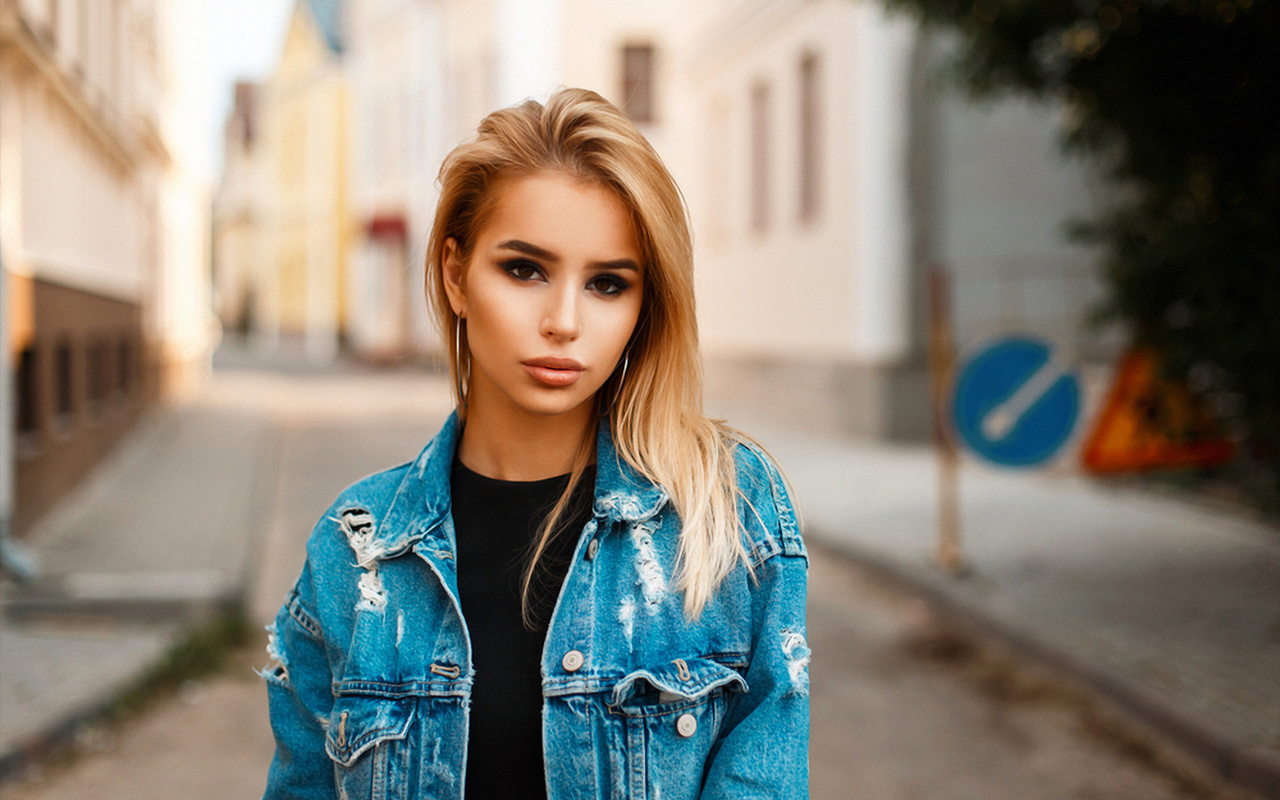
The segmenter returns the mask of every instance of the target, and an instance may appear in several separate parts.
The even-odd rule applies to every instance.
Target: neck
[[[570,473],[583,438],[591,434],[594,415],[593,401],[589,401],[570,411],[552,416],[535,415],[488,402],[482,397],[471,396],[469,400],[465,422],[457,453],[459,459],[468,469],[490,478],[512,481],[534,481]]]

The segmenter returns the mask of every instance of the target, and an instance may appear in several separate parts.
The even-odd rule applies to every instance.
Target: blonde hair
[[[460,263],[467,265],[501,183],[543,171],[558,171],[613,190],[630,210],[642,262],[642,313],[628,345],[625,374],[617,369],[600,389],[599,417],[606,417],[618,452],[635,470],[666,490],[681,520],[676,587],[683,591],[686,615],[696,619],[722,580],[742,561],[750,567],[739,530],[734,449],[741,435],[702,414],[702,377],[695,310],[692,241],[683,197],[658,154],[624,114],[593,91],[561,88],[544,105],[533,100],[489,114],[480,124],[475,138],[458,146],[446,157],[439,174],[441,193],[428,246],[426,277],[428,297],[454,374],[470,366],[456,363],[466,335],[449,302],[442,270],[447,239],[455,240]],[[560,523],[595,446],[593,430],[580,445],[568,486],[536,536],[522,580],[525,620],[530,621],[529,595],[537,564]],[[460,418],[466,413],[460,385],[455,388]]]

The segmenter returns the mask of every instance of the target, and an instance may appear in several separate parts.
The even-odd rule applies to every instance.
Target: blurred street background
[[[1280,13],[1270,0],[1109,0],[1029,4],[1007,0],[734,0],[589,3],[572,0],[0,0],[0,798],[257,797],[271,754],[260,632],[298,573],[310,525],[341,488],[366,474],[413,458],[449,413],[449,377],[422,298],[423,264],[440,160],[489,111],[567,84],[594,88],[629,114],[653,142],[684,191],[695,233],[699,313],[710,411],[763,440],[793,481],[812,551],[813,796],[821,798],[1280,798],[1280,301]],[[1011,377],[982,369],[1013,351],[1037,354]]]

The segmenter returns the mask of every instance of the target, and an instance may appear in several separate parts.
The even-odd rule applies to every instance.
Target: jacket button
[[[697,728],[697,719],[691,714],[687,713],[680,716],[676,723],[676,729],[678,734],[682,737],[687,738],[693,736]]]
[[[584,655],[577,649],[568,651],[563,657],[562,662],[563,668],[569,672],[575,672],[583,666],[584,662]]]
[[[596,557],[599,547],[599,540],[593,537],[588,544],[585,556],[587,560],[592,560]]]

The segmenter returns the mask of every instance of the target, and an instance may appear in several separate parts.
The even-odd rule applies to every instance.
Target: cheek
[[[467,321],[468,341],[475,357],[483,361],[493,351],[509,352],[513,351],[521,329],[527,326],[522,317],[527,311],[520,304],[512,302],[494,287],[488,286],[485,291],[473,294],[469,305]]]
[[[606,342],[609,350],[614,351],[620,356],[635,328],[639,316],[640,302],[638,298],[611,304],[605,309],[597,323],[598,329],[601,333],[602,345]]]
[[[628,340],[638,324],[639,319],[642,308],[643,295],[637,291],[630,299],[627,314],[627,322],[625,326],[626,337]]]

